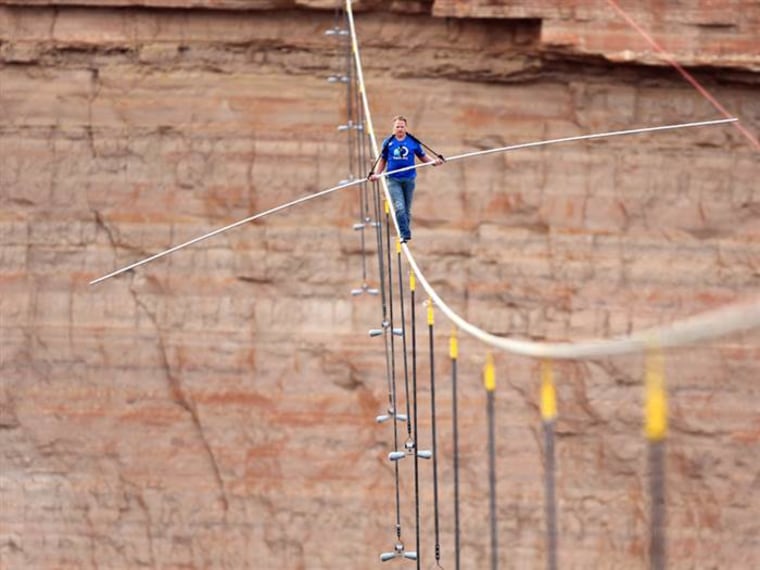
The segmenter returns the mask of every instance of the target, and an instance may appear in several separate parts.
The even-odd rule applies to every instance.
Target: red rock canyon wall
[[[334,25],[333,3],[324,2],[163,1],[0,2],[0,378],[0,569],[374,569],[396,538],[390,427],[373,422],[388,402],[383,341],[366,337],[382,317],[378,298],[349,295],[362,281],[362,252],[356,231],[358,192],[343,191],[219,236],[93,288],[88,280],[196,235],[337,183],[347,175],[344,89],[324,80],[344,66],[345,50],[323,32]],[[456,311],[488,331],[519,338],[559,341],[624,334],[757,296],[760,279],[759,152],[731,126],[618,138],[496,155],[419,172],[412,250],[429,279]],[[605,3],[439,1],[405,3],[362,2],[356,13],[370,104],[380,137],[398,111],[410,117],[410,130],[447,155],[514,143],[594,132],[720,118],[720,113],[649,48]],[[665,361],[672,416],[667,449],[668,552],[670,568],[760,568],[760,412],[758,406],[759,332],[667,352]],[[564,568],[645,568],[648,524],[646,449],[641,426],[643,360],[639,355],[557,364],[560,564]],[[756,136],[760,130],[758,6],[738,1],[676,8],[665,2],[622,3]],[[500,568],[544,567],[544,517],[537,361],[496,352]],[[487,347],[464,335],[460,348],[463,568],[487,568],[489,560],[485,402],[480,375]],[[443,567],[453,567],[450,365],[445,357],[451,325],[437,313],[436,364]],[[421,464],[423,565],[433,563],[432,466]],[[431,447],[429,369],[426,348],[419,353],[420,447]],[[412,463],[400,464],[403,539],[414,545]],[[418,342],[428,346],[422,304],[417,306]],[[369,284],[377,286],[377,262],[368,257]]]

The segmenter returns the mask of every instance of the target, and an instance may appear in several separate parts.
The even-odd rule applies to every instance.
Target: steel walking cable
[[[434,343],[434,312],[432,300],[428,299],[427,308],[428,332],[429,340],[430,387],[431,393],[431,429],[432,433],[433,473],[434,509],[435,549],[435,555],[436,565],[440,568],[440,544],[439,521],[438,469],[438,465],[436,417],[435,370]]]
[[[239,222],[238,222],[233,226],[236,227],[250,220],[252,218],[247,218],[246,220]],[[165,252],[156,257],[153,257],[148,260],[156,259],[156,258],[161,256],[161,255],[165,255],[173,251],[177,251],[174,249],[167,252]],[[125,271],[136,266],[141,264],[147,262],[145,259],[144,261],[139,263],[136,265],[130,266],[129,268],[121,270],[119,271]],[[216,232],[218,233],[209,234],[205,236],[204,237],[203,235],[201,239],[205,239],[207,237],[211,237],[211,235],[219,235],[217,234],[222,232]],[[741,326],[742,323],[746,323],[749,321],[745,320],[742,320],[738,321]],[[309,200],[313,198],[318,197],[316,195],[314,196],[310,196],[305,199]],[[188,243],[182,245],[182,247],[184,247],[191,244],[190,242],[186,242]],[[231,229],[230,227],[226,227],[222,229],[226,232],[226,229]],[[115,274],[109,274],[109,276],[104,277],[107,278],[116,274],[118,273],[113,273]],[[378,249],[379,254],[382,258],[382,254],[380,249]],[[394,410],[394,426],[395,424],[395,408]],[[192,241],[192,243],[198,243],[196,242],[201,240],[200,239],[196,240],[198,241]],[[383,277],[380,278],[381,282],[385,281]],[[387,350],[387,336],[386,338],[386,352]],[[750,320],[749,322],[751,323],[752,316],[750,314]],[[99,281],[99,280],[94,281],[96,282],[92,282],[92,284]],[[344,186],[345,187],[351,186],[349,185],[351,184]],[[468,157],[465,155],[463,155],[463,157]],[[176,248],[180,250],[181,247]],[[391,335],[392,333],[392,327],[391,329]],[[417,441],[415,436],[415,442]],[[382,237],[380,239],[382,242]],[[387,356],[387,351],[386,353],[386,358]],[[726,334],[724,333],[719,333],[722,334]],[[757,312],[755,312],[756,316]],[[709,337],[707,338],[711,338],[713,337]],[[636,348],[640,348],[640,346]],[[415,425],[415,429],[416,431],[416,427]],[[407,252],[408,254],[408,249]],[[720,317],[715,317],[718,318]]]
[[[504,338],[489,333],[463,319],[444,302],[428,282],[405,243],[403,249],[411,266],[422,286],[448,318],[461,330],[489,345],[500,350],[531,357],[560,359],[577,359],[640,352],[645,349],[647,339],[657,335],[663,348],[699,342],[754,328],[760,326],[760,300],[734,304],[640,332],[611,339],[596,339],[566,343],[545,343]],[[89,282],[93,285],[247,223],[341,189],[360,184],[361,179],[312,194],[248,217],[185,242],[121,268]],[[493,152],[503,152],[549,144],[670,129],[714,125],[737,121],[733,118],[712,121],[601,133],[505,147],[448,158],[446,162]],[[377,150],[371,116],[369,110],[350,0],[346,0],[346,7],[362,105],[366,117],[367,133],[375,155]],[[385,179],[381,178],[384,195],[388,195]],[[398,227],[394,215],[393,220],[398,233]]]
[[[361,99],[361,103],[366,121],[367,133],[372,151],[372,155],[377,156],[379,155],[374,127],[368,101],[364,79],[360,53],[352,7],[352,0],[346,0],[345,5],[345,9],[348,21],[353,54],[356,65],[356,70],[359,87],[358,91]],[[381,180],[383,193],[387,200],[391,201],[390,194],[384,176]],[[400,238],[400,234],[397,221],[394,213],[392,217],[396,231],[396,233]]]
[[[388,287],[386,296],[383,266],[382,225],[378,223],[376,227],[376,233],[378,245],[378,257],[380,281],[383,292],[383,313],[382,332],[384,339],[386,351],[386,370],[389,380],[389,413],[393,426],[394,449],[398,450],[398,420],[395,370],[394,329],[392,286],[392,267],[390,261],[390,244],[389,237],[390,231],[388,227],[386,235],[388,262]],[[393,552],[380,554],[382,562],[400,556],[409,557],[409,553],[405,553],[401,537],[400,496],[399,465],[396,461],[394,465],[395,487],[396,517],[396,544]],[[365,248],[365,232],[367,228],[368,217],[367,212],[367,186],[366,181],[360,189],[360,219],[358,228],[361,232],[363,275],[362,291],[367,290],[367,282]],[[363,145],[354,121],[352,113],[347,125],[349,140],[349,146],[357,138],[357,149],[362,149]],[[379,194],[376,192],[375,207],[377,220],[379,220]],[[349,84],[347,107],[351,110],[352,96]],[[349,61],[349,77],[353,77],[352,66]],[[406,370],[406,349],[404,345],[404,362]],[[399,249],[398,254],[399,272],[401,262]],[[388,347],[388,337],[390,333],[390,357]],[[407,411],[407,424],[410,417]],[[363,151],[359,150],[360,156]]]
[[[353,23],[352,17],[350,17],[351,24],[352,40],[356,45],[355,29]],[[347,0],[347,4],[349,12],[350,12],[351,3],[350,0]],[[405,251],[410,258],[411,255],[407,248]],[[358,54],[358,48],[355,52],[358,61],[359,61]],[[413,271],[416,271],[417,267],[413,267]],[[494,568],[495,566],[495,556],[494,558]],[[365,98],[365,106],[366,104],[366,96]],[[495,548],[493,551],[495,555]],[[430,293],[430,290],[427,291]]]

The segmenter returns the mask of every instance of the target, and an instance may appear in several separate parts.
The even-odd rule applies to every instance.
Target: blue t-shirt
[[[414,165],[416,156],[421,158],[425,156],[424,150],[418,142],[407,135],[401,140],[396,139],[395,135],[392,135],[383,141],[383,147],[382,156],[386,161],[386,172]],[[406,171],[390,175],[391,177],[401,179],[412,179],[416,177],[416,169],[411,169]]]

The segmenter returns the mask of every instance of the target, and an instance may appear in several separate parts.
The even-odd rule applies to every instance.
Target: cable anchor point
[[[366,293],[370,295],[379,295],[379,290],[375,288],[370,288],[366,282],[359,288],[352,289],[351,294],[353,296],[357,296]]]
[[[355,123],[349,119],[346,124],[339,125],[337,128],[338,131],[341,132],[353,129],[359,131],[363,131],[363,125],[360,123]]]
[[[388,458],[391,461],[398,461],[408,456],[414,456],[416,452],[416,457],[423,459],[431,459],[433,454],[431,450],[417,450],[413,438],[408,438],[404,445],[404,450],[397,450],[389,453]]]
[[[323,33],[327,36],[349,36],[349,30],[336,26],[329,29]]]
[[[380,560],[383,562],[391,560],[398,558],[403,558],[411,560],[417,560],[417,553],[413,551],[408,552],[404,550],[404,545],[399,542],[394,545],[394,551],[390,552],[385,552],[380,554]]]
[[[408,417],[404,414],[399,414],[394,412],[396,411],[392,408],[389,408],[386,414],[381,414],[376,416],[376,423],[383,423],[393,418],[397,421],[406,422]]]
[[[380,336],[384,333],[386,329],[390,328],[390,321],[384,320],[381,324],[381,328],[377,329],[370,329],[368,333],[370,337],[375,337]],[[397,336],[403,336],[403,328],[393,328],[391,333]]]

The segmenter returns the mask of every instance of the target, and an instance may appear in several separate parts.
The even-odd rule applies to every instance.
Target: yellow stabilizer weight
[[[455,361],[458,357],[458,341],[456,333],[456,329],[453,329],[450,338],[449,349],[450,347],[450,358]]]
[[[487,391],[492,392],[495,390],[495,372],[492,354],[489,352],[486,359],[486,363],[484,367],[484,386]]]
[[[664,383],[664,366],[662,353],[659,348],[650,348],[646,357],[645,386],[645,436],[651,441],[659,441],[665,439],[667,432],[667,398]]]
[[[551,361],[545,360],[541,362],[541,415],[543,421],[553,421],[557,416],[557,406],[556,391],[554,383],[554,377]]]

